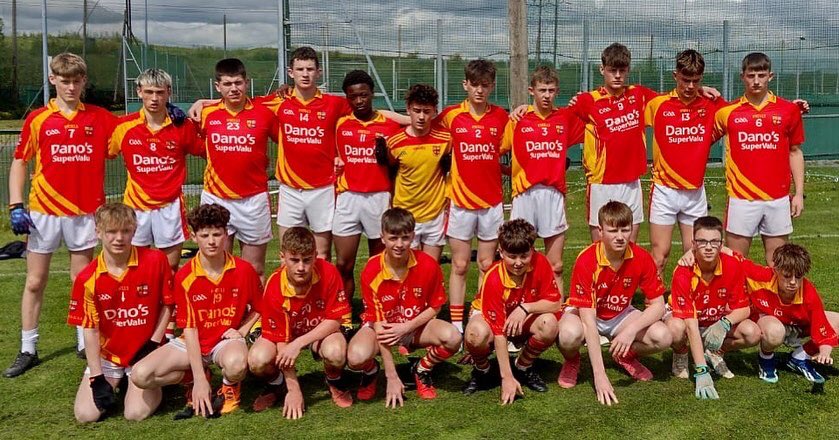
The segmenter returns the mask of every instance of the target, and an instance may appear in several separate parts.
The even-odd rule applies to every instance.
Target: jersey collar
[[[63,114],[58,106],[55,98],[51,98],[48,103],[47,106],[50,112],[59,114],[69,120],[73,119],[79,111],[84,111],[86,108],[83,102],[79,101],[75,109],[68,115]]]
[[[298,95],[296,92],[296,88],[293,88],[291,94],[290,92],[290,97],[295,99],[304,105],[307,105],[316,99],[322,98],[323,94],[319,88],[316,88],[316,91],[312,99],[308,100],[309,101],[304,100],[300,97]]]
[[[196,277],[203,277],[212,280],[207,273],[203,267],[201,263],[200,256],[196,255],[193,259],[194,261],[193,272]],[[225,263],[224,267],[222,271],[222,277],[228,270],[236,269],[236,263],[234,257],[229,252],[225,252]]]
[[[694,262],[692,269],[694,277],[694,280],[703,282],[704,284],[704,280],[702,277],[702,272],[697,262]],[[722,263],[722,259],[718,258],[716,266],[714,270],[714,276],[717,277],[721,276],[723,274]]]
[[[612,265],[607,258],[604,245],[602,241],[598,241],[596,247],[596,257],[598,265],[608,267]],[[634,252],[633,254],[631,243],[628,243],[627,247],[624,253],[623,259],[625,260],[630,259],[634,257]]]
[[[761,110],[771,103],[776,103],[778,98],[775,94],[770,91],[769,90],[766,101],[760,106],[755,106],[751,104],[745,96],[741,96],[739,100],[739,105],[747,105],[752,107],[759,111]]]
[[[483,113],[479,115],[475,113],[471,112],[469,103],[467,99],[461,102],[459,107],[460,111],[469,115],[477,122],[484,118],[488,114],[489,114],[492,108],[492,104],[488,103],[486,109]]]
[[[227,112],[231,115],[235,116],[245,110],[249,110],[254,108],[254,104],[250,98],[246,98],[246,102],[242,110],[238,112],[234,112],[228,109],[222,99],[217,105],[217,109],[221,109]],[[168,119],[168,114],[167,117]]]
[[[394,280],[395,276],[390,270],[386,262],[385,257],[385,252],[381,252],[380,257],[381,276],[383,280]],[[413,250],[409,250],[408,264],[407,265],[409,270],[418,264]]]
[[[517,285],[509,273],[506,266],[502,260],[500,267],[500,280],[503,286],[508,289],[513,289],[521,287],[521,286]],[[529,266],[527,267],[524,278],[522,280],[522,286],[523,286],[527,277],[533,270],[533,258],[535,258],[535,251],[533,251],[533,257]]]
[[[162,130],[167,126],[172,124],[172,121],[167,113],[164,120],[164,121],[160,128],[156,131],[151,129],[148,124],[148,120],[144,109],[141,108],[139,111],[140,116],[139,117],[143,124],[148,128],[151,133],[156,133]]]
[[[363,126],[368,126],[377,123],[382,123],[387,121],[387,119],[381,112],[374,110],[374,116],[371,120],[367,121],[363,121],[357,118],[354,113],[351,112],[347,117],[356,121]]]
[[[804,281],[802,278],[802,284],[796,292],[791,303],[790,304],[794,305],[798,305],[803,304]],[[780,296],[778,282],[778,276],[774,273],[771,282],[771,290],[774,294],[778,296],[779,302],[780,304],[784,304]]]
[[[304,293],[298,294],[295,288],[291,283],[288,277],[287,267],[283,266],[280,276],[281,276],[281,293],[284,300],[284,306],[288,304],[288,299],[295,297],[302,298],[306,297],[312,287],[320,281],[320,276],[316,264],[313,264],[313,272],[312,277]]]
[[[97,275],[108,273],[108,267],[106,261],[104,257],[104,251],[99,254],[97,258],[96,270],[95,271]],[[132,246],[130,255],[128,260],[127,267],[138,267],[138,253],[136,247]],[[118,281],[122,280],[128,271],[126,270],[118,277],[114,276]]]
[[[535,107],[531,104],[527,107],[525,114],[526,115],[530,113],[531,113],[535,116],[541,120],[545,120],[553,114],[559,109],[558,107],[554,107],[553,111],[546,116],[543,117]]]

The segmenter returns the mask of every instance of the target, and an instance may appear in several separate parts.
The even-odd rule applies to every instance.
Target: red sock
[[[464,305],[458,305],[450,304],[450,314],[451,322],[454,323],[458,322],[462,324],[464,313]]]
[[[516,361],[516,366],[521,369],[526,369],[530,367],[538,356],[548,348],[549,348],[551,344],[540,341],[533,336],[531,336],[526,343],[524,348]]]
[[[330,380],[334,380],[340,378],[342,374],[342,369],[331,366],[324,363],[324,370],[326,378]]]
[[[422,371],[429,371],[437,364],[444,361],[452,356],[454,353],[441,346],[431,346],[427,348],[426,355],[422,357],[419,362],[418,369]]]

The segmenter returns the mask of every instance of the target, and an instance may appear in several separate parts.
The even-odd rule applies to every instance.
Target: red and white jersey
[[[362,298],[364,305],[362,320],[369,323],[378,322],[401,323],[410,321],[428,308],[440,309],[447,301],[443,285],[442,271],[437,261],[422,251],[410,250],[407,275],[401,280],[396,280],[385,262],[385,254],[381,253],[369,259],[361,275]]]
[[[529,105],[527,112],[518,122],[512,121],[507,125],[503,138],[501,152],[512,151],[512,186],[513,196],[520,194],[537,184],[553,187],[563,193],[566,193],[565,163],[568,148],[583,141],[584,124],[568,108],[558,108],[546,117],[542,117],[533,107]]]
[[[115,156],[121,152],[128,175],[123,202],[132,208],[146,211],[162,207],[180,198],[186,174],[186,155],[205,155],[202,139],[197,135],[197,127],[188,119],[179,127],[174,125],[168,116],[160,129],[154,131],[147,125],[145,112],[141,110],[121,118],[109,140],[109,155]]]
[[[715,128],[720,135],[725,135],[725,146],[726,186],[730,197],[745,200],[772,200],[789,196],[791,175],[789,156],[791,146],[801,145],[804,141],[803,123],[800,111],[796,105],[769,93],[766,102],[757,108],[744,97],[720,109],[715,116]]]
[[[381,113],[377,113],[371,121],[361,121],[352,114],[340,118],[337,123],[335,137],[339,156],[344,163],[343,173],[337,177],[336,186],[338,192],[350,191],[364,193],[391,191],[392,186],[387,167],[378,164],[375,155],[375,140],[380,137],[386,139],[401,130],[401,126],[397,123],[386,118]]]
[[[336,154],[335,129],[339,118],[352,112],[347,100],[343,97],[322,93],[318,90],[310,101],[302,101],[294,91],[289,98],[271,96],[261,101],[265,105],[275,112],[279,120],[279,150],[276,169],[276,177],[283,184],[296,189],[311,189],[331,185],[335,182],[334,161]]]
[[[500,107],[490,104],[481,116],[470,113],[468,100],[460,104],[447,107],[437,118],[440,124],[448,130],[451,136],[452,162],[450,176],[449,197],[456,206],[466,209],[486,209],[502,202],[501,167],[499,161],[502,140],[509,117],[506,111]]]
[[[93,213],[105,201],[104,186],[105,161],[108,153],[108,140],[118,118],[103,108],[88,104],[79,103],[75,111],[68,115],[62,114],[54,98],[47,105],[30,113],[25,120],[13,158],[27,162],[34,159],[34,169],[31,177],[29,197],[29,209],[39,213],[57,216],[73,216]]]
[[[153,335],[164,306],[174,304],[172,289],[172,271],[165,254],[158,250],[134,247],[131,252],[126,270],[118,277],[110,274],[102,254],[83,269],[74,281],[68,324],[88,328],[99,329],[101,357],[125,368],[140,349]]]
[[[600,183],[604,184],[625,183],[634,181],[646,172],[646,145],[644,127],[644,111],[646,104],[658,93],[639,85],[631,85],[619,96],[611,96],[604,87],[578,96],[575,104],[568,107],[586,123],[585,141],[583,149],[583,163],[588,183]]]
[[[711,146],[717,139],[714,133],[714,116],[717,110],[726,104],[723,99],[711,100],[702,96],[698,96],[688,104],[683,103],[674,89],[670,93],[652,98],[646,106],[645,115],[645,124],[653,127],[653,163],[652,178],[655,183],[669,188],[691,190],[703,186],[707,162]]]
[[[260,309],[262,313],[262,336],[273,343],[289,342],[308,333],[326,320],[342,321],[344,316],[352,312],[344,290],[342,278],[336,267],[319,257],[313,266],[313,277],[305,292],[298,294],[294,287],[290,284],[285,266],[278,268],[267,281]]]
[[[702,279],[702,272],[696,264],[692,267],[677,266],[673,275],[670,301],[673,317],[684,319],[693,318],[698,320],[700,328],[712,325],[733,310],[749,306],[749,300],[745,290],[745,276],[739,260],[731,256],[721,254],[710,283]]]
[[[596,308],[598,319],[607,320],[611,319],[630,306],[636,290],[640,289],[648,301],[662,296],[665,289],[662,281],[658,275],[656,266],[650,254],[635,243],[630,243],[625,252],[623,262],[617,271],[612,269],[601,241],[596,241],[578,255],[573,268],[567,304],[579,308]]]
[[[784,303],[779,294],[778,279],[773,268],[756,264],[748,260],[743,260],[743,267],[746,277],[746,284],[752,307],[751,319],[756,322],[763,315],[773,316],[784,324],[797,326],[809,333],[812,341],[818,345],[829,345],[835,347],[839,344],[836,331],[827,319],[821,298],[812,282],[805,278],[791,303]]]
[[[224,199],[239,199],[249,197],[267,191],[268,169],[267,147],[269,138],[276,141],[277,123],[275,115],[265,107],[248,101],[243,110],[236,113],[229,111],[223,101],[203,109],[201,121],[201,133],[205,141],[207,162],[204,174],[204,191]]]
[[[544,300],[556,302],[560,301],[561,297],[556,283],[552,266],[545,255],[533,250],[531,263],[520,285],[512,279],[503,261],[497,261],[488,269],[483,278],[480,290],[471,304],[472,309],[480,311],[494,335],[503,335],[507,317],[521,304]],[[556,312],[557,317],[561,316],[561,312]]]
[[[222,273],[218,279],[210,278],[202,266],[199,255],[191,259],[176,273],[174,283],[174,295],[177,307],[176,312],[177,325],[181,328],[197,328],[202,356],[209,354],[228,329],[238,329],[249,310],[259,311],[262,288],[259,276],[251,265],[243,259],[227,254],[225,266]]]

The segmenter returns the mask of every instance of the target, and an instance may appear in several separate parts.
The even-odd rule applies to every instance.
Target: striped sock
[[[490,350],[480,351],[480,352],[476,349],[468,349],[468,353],[469,353],[471,357],[473,362],[473,366],[478,370],[482,372],[486,372],[490,370],[490,365],[489,360]]]
[[[450,315],[451,321],[458,329],[463,334],[463,327],[462,325],[464,313],[464,305],[460,305],[450,304]]]
[[[340,378],[342,374],[342,369],[331,366],[324,363],[324,372],[327,380],[336,380]]]
[[[533,336],[531,336],[526,343],[524,348],[516,361],[516,367],[523,370],[529,368],[537,357],[548,348],[549,348],[551,344],[542,342],[538,340]]]
[[[372,359],[369,359],[363,366],[362,364],[361,372],[366,375],[370,375],[374,374],[378,372],[378,363],[376,362]]]
[[[417,369],[420,371],[429,371],[436,365],[451,357],[454,353],[441,346],[432,346],[427,348],[426,354],[420,360]]]

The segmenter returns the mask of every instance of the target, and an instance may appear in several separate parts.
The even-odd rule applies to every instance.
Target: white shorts
[[[641,312],[633,306],[630,305],[617,315],[611,319],[607,320],[596,318],[596,324],[599,335],[609,338],[610,340],[616,336],[622,323],[630,316],[636,312]],[[566,307],[565,312],[575,311],[578,315],[579,313],[576,307]]]
[[[390,207],[390,192],[383,192],[363,193],[347,191],[339,194],[335,201],[335,210],[332,227],[332,235],[343,237],[358,235],[364,233],[368,239],[381,239],[381,215]]]
[[[587,197],[588,205],[588,223],[592,226],[599,226],[598,215],[600,208],[610,201],[619,201],[624,203],[629,206],[633,214],[633,224],[641,224],[644,220],[642,193],[639,179],[628,183],[606,184],[599,184],[595,183],[589,184]]]
[[[415,230],[415,236],[411,247],[418,250],[422,245],[437,246],[445,246],[446,224],[447,211],[444,208],[435,218],[429,221],[416,223]]]
[[[183,243],[189,235],[186,219],[186,214],[182,198],[178,198],[171,203],[163,207],[147,211],[134,209],[137,219],[137,227],[132,242],[133,246],[149,246],[153,244],[156,248],[166,248]]]
[[[101,361],[101,367],[102,373],[106,378],[119,379],[125,376],[131,376],[132,367],[122,367],[108,360],[104,359],[100,359]],[[91,368],[87,367],[84,372],[85,375],[90,375],[90,369]]]
[[[522,218],[532,224],[536,228],[538,237],[547,238],[564,233],[569,227],[566,219],[564,194],[555,188],[539,185],[535,185],[529,189],[513,198],[510,219]]]
[[[780,236],[792,234],[793,230],[790,208],[790,201],[787,196],[769,201],[758,200],[752,201],[733,198],[729,198],[726,216],[726,231],[745,237],[753,237],[759,233],[765,236]]]
[[[503,209],[500,203],[492,207],[483,209],[467,209],[456,206],[452,201],[450,206],[448,223],[447,228],[447,236],[456,239],[466,241],[471,241],[473,237],[477,236],[480,241],[489,241],[496,240],[498,236],[498,229],[503,222]]]
[[[214,346],[208,355],[202,355],[202,360],[205,366],[208,366],[212,364],[218,365],[218,356],[221,350],[230,343],[235,343],[239,342],[245,345],[245,341],[244,337],[239,339],[222,339]],[[166,344],[186,354],[187,350],[185,343],[185,339],[182,337],[178,337],[172,339]]]
[[[673,225],[677,222],[691,227],[697,218],[707,215],[707,202],[704,185],[697,189],[691,190],[675,189],[654,183],[651,189],[650,197],[649,220],[651,224],[662,225]]]
[[[30,215],[34,225],[31,229],[27,241],[27,251],[42,254],[50,254],[56,251],[63,240],[68,250],[73,251],[80,251],[94,248],[97,244],[97,239],[93,214],[74,216],[57,216],[32,211]]]
[[[217,204],[224,207],[230,211],[230,218],[227,229],[229,235],[233,235],[242,242],[249,245],[259,245],[267,243],[272,239],[270,204],[268,193],[265,192],[241,199],[223,199],[207,192],[202,192],[200,200],[201,204]]]
[[[335,193],[334,186],[330,185],[312,189],[296,189],[283,185],[279,185],[279,198],[277,216],[277,224],[285,228],[299,226],[308,227],[315,233],[330,232],[333,227],[333,219],[335,208]]]

